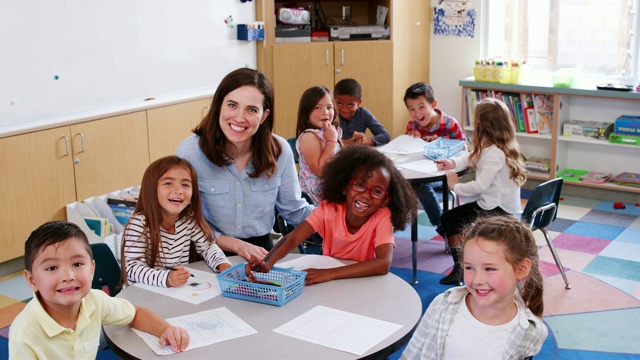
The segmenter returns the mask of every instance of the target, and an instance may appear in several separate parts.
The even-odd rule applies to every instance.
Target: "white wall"
[[[457,37],[430,36],[430,83],[434,90],[435,96],[438,102],[437,107],[452,116],[461,121],[462,93],[458,81],[473,75],[474,61],[480,57],[481,50],[480,35],[480,29],[482,18],[480,0],[472,0],[471,3],[476,7],[477,15],[475,38]],[[433,24],[431,24],[431,34],[433,34]]]

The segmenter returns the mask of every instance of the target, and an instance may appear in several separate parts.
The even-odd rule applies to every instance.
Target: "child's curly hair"
[[[362,170],[368,173],[379,167],[386,168],[390,175],[390,182],[388,191],[389,201],[387,206],[391,212],[391,219],[394,230],[402,230],[417,217],[417,204],[415,192],[411,186],[396,168],[391,160],[383,154],[371,147],[363,145],[357,145],[344,148],[338,152],[334,159],[327,163],[324,168],[321,177],[322,181],[321,186],[322,198],[330,202],[339,204],[346,202],[346,196],[343,192],[349,185],[351,180],[356,173]]]

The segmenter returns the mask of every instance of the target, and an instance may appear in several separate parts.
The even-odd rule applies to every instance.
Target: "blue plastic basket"
[[[282,306],[300,294],[304,286],[304,280],[307,272],[274,267],[269,273],[255,273],[256,279],[271,282],[282,285],[268,285],[248,281],[244,271],[246,262],[236,265],[224,271],[217,276],[220,288],[222,292],[223,296],[273,305]]]
[[[465,140],[457,140],[440,138],[433,141],[424,146],[424,156],[433,159],[449,158],[462,151],[464,148]]]

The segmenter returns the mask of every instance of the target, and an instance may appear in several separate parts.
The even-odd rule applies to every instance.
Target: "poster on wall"
[[[477,14],[476,10],[473,6],[472,1],[448,0],[439,0],[434,8],[434,21],[433,36],[447,36],[466,37],[475,38],[476,18]]]

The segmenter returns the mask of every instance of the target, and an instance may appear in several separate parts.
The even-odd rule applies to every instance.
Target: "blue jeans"
[[[431,183],[422,184],[418,187],[416,189],[417,196],[432,225],[437,227],[441,225],[442,208],[440,204],[434,188],[438,188],[442,189],[442,182],[435,182]]]

